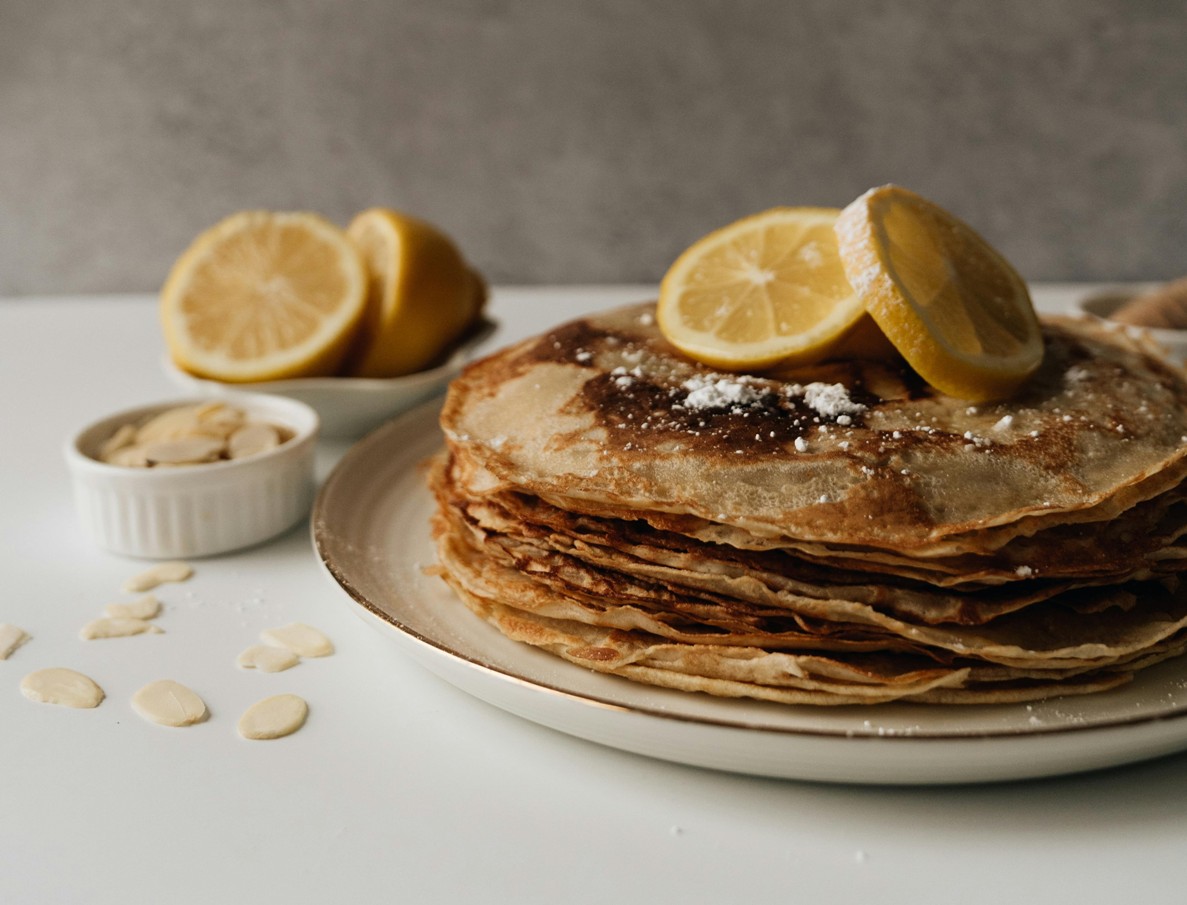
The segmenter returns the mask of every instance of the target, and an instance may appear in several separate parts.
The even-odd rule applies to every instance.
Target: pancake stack
[[[438,572],[470,609],[508,636],[587,668],[669,688],[798,704],[856,704],[900,700],[936,703],[1012,702],[1107,690],[1187,648],[1187,594],[1179,585],[1187,560],[1187,380],[1140,341],[1094,320],[1045,322],[1045,364],[1020,395],[1006,402],[970,405],[932,390],[900,361],[838,361],[775,377],[717,373],[680,355],[659,335],[652,305],[638,305],[566,324],[474,363],[451,386],[441,416],[447,446],[432,467]]]

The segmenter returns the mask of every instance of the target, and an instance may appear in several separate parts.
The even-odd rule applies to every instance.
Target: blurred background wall
[[[239,208],[313,209],[343,223],[363,207],[386,204],[432,220],[451,232],[490,281],[504,283],[654,282],[689,241],[742,215],[780,204],[843,205],[870,186],[897,181],[933,198],[975,225],[1032,280],[1160,279],[1187,273],[1187,4],[1136,0],[370,0],[0,0],[0,295],[156,290],[172,261],[198,231]]]

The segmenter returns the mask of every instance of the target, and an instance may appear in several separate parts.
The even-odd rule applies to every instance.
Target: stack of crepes
[[[582,666],[658,686],[797,704],[851,704],[901,700],[943,703],[1011,702],[1107,690],[1187,648],[1187,596],[1179,582],[1187,563],[1187,381],[1140,342],[1097,321],[1046,322],[1044,365],[1019,396],[1004,402],[972,406],[931,389],[901,362],[840,361],[775,378],[719,374],[676,353],[655,329],[654,306],[644,304],[576,321],[475,362],[451,387],[442,413],[447,448],[432,468],[439,573],[470,609],[510,637]]]

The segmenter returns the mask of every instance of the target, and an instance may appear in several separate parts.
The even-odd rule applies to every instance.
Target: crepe
[[[648,306],[577,321],[488,358],[465,371],[448,395],[441,422],[450,440],[466,439],[466,454],[498,480],[536,495],[612,511],[652,511],[693,516],[775,545],[799,541],[883,548],[922,557],[986,550],[1052,522],[1112,518],[1111,499],[1125,508],[1179,483],[1187,468],[1187,387],[1176,372],[1123,335],[1087,321],[1048,324],[1045,363],[1022,396],[1008,402],[971,406],[932,390],[905,367],[879,362],[839,362],[799,372],[795,381],[717,374],[678,355],[661,339]]]
[[[469,608],[510,636],[595,669],[666,687],[803,704],[839,704],[897,700],[950,703],[1019,700],[1108,689],[1187,647],[1187,601],[1177,575],[1187,564],[1187,380],[1138,341],[1090,320],[1047,322],[1045,364],[1020,397],[974,407],[928,388],[903,363],[840,361],[778,376],[723,375],[680,356],[658,334],[651,305],[639,305],[567,324],[472,364],[450,387],[441,417],[447,448],[432,470],[439,572]]]

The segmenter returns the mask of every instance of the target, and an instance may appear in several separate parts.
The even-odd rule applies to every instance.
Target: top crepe
[[[973,407],[931,389],[900,363],[844,360],[797,372],[792,380],[718,374],[677,354],[658,333],[648,304],[576,321],[472,365],[453,385],[441,419],[447,436],[464,450],[472,483],[518,488],[568,509],[621,517],[645,512],[680,521],[690,535],[746,547],[787,546],[832,557],[847,551],[859,559],[878,551],[916,563],[995,551],[1013,541],[1071,523],[1102,525],[1145,501],[1163,500],[1148,515],[1153,524],[1187,470],[1187,385],[1178,374],[1125,335],[1088,320],[1047,323],[1045,364],[1020,397],[1004,402]]]

